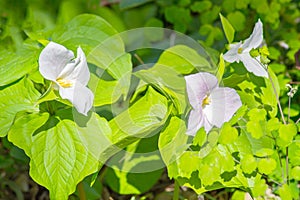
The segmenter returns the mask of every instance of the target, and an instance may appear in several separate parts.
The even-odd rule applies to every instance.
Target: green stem
[[[179,200],[179,184],[175,179],[174,184],[174,189],[173,196],[173,200]]]
[[[79,195],[79,199],[82,200],[87,200],[86,197],[85,191],[83,185],[83,184],[81,181],[77,186],[78,191]]]
[[[270,81],[272,85],[272,87],[274,91],[276,98],[276,99],[278,106],[281,116],[282,120],[284,124],[287,124],[285,120],[283,112],[279,99],[279,95],[277,94],[275,86],[270,74],[269,71],[267,71]]]

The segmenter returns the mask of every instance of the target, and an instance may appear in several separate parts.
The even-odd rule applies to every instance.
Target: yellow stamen
[[[65,88],[71,87],[73,84],[71,81],[59,78],[59,79],[56,80],[59,85]]]
[[[238,48],[238,53],[241,54],[243,50],[243,48]]]
[[[207,95],[202,102],[202,107],[206,107],[205,106],[210,104],[211,102],[211,98],[210,100],[209,95]]]

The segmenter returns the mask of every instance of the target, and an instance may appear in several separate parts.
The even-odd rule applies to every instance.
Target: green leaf
[[[183,32],[183,33],[186,32],[188,26],[192,19],[190,13],[190,11],[191,10],[180,7],[174,6],[170,6],[165,9],[165,17],[167,21],[172,23],[174,24],[174,28],[176,31]]]
[[[292,141],[294,137],[297,133],[297,128],[295,124],[281,124],[279,130],[279,137],[286,142],[292,142]]]
[[[266,113],[267,114],[265,110],[266,109],[262,109],[255,108],[251,109],[248,113],[249,119],[252,121],[264,121],[266,117]]]
[[[274,150],[269,148],[262,148],[258,150],[257,150],[254,155],[260,157],[265,157],[270,156],[274,154]]]
[[[234,29],[228,20],[220,13],[219,16],[220,14],[221,21],[225,35],[227,39],[228,43],[232,43],[233,42],[235,30]]]
[[[207,10],[211,8],[212,4],[212,2],[207,0],[203,0],[205,1],[197,1],[192,4],[191,7],[190,7],[193,12],[197,12],[202,13],[202,12]]]
[[[279,194],[282,200],[288,200],[293,199],[292,192],[289,186],[290,185],[285,184],[281,186],[278,191],[279,191]]]
[[[225,69],[225,62],[223,56],[223,54],[220,54],[220,58],[218,68],[217,74],[216,76],[219,82],[220,83],[222,79]]]
[[[58,27],[55,31],[52,37],[52,41],[59,43],[76,52],[77,46],[81,46],[85,53],[87,55],[96,47],[104,41],[117,33],[116,31],[110,24],[100,17],[95,15],[89,14],[83,14],[77,16],[70,21],[62,27]],[[113,50],[123,50],[124,48],[121,40],[116,37],[119,41],[118,47]]]
[[[38,91],[33,86],[32,82],[27,79],[23,79],[19,81],[19,82],[0,91],[0,107],[1,111],[0,122],[0,137],[1,137],[5,136],[8,132],[8,131],[12,124],[16,114],[21,111],[37,111],[38,109],[37,104],[37,100],[40,95]]]
[[[153,1],[154,0],[121,0],[119,5],[120,7],[120,9],[126,9],[130,8],[137,7],[146,3]]]
[[[242,31],[245,27],[246,18],[244,14],[243,13],[239,11],[237,11],[229,13],[227,17],[229,22],[230,22],[231,25],[232,23],[233,28],[237,31]]]
[[[253,138],[257,139],[261,138],[264,134],[264,127],[262,127],[262,121],[249,121],[247,124],[247,131],[250,132]]]
[[[233,127],[228,123],[224,123],[220,131],[219,142],[219,143],[224,144],[232,143],[233,142],[237,139],[238,135],[238,133],[237,129]]]
[[[16,146],[24,150],[27,156],[31,157],[31,150],[32,142],[31,138],[33,133],[46,123],[49,117],[49,113],[37,113],[29,114],[25,113],[16,119],[14,123],[10,129],[8,135],[8,140],[14,144]]]
[[[275,160],[272,158],[263,158],[259,160],[258,165],[258,170],[262,173],[266,174],[267,175],[271,174],[276,168],[277,164]]]
[[[11,83],[19,79],[30,72],[36,69],[37,69],[38,64],[37,63],[37,57],[38,57],[36,49],[24,49],[20,52],[18,53],[14,53],[2,50],[0,53],[0,86],[3,86]]]
[[[107,159],[116,152],[120,151],[121,149],[125,147],[129,144],[154,132],[163,126],[169,114],[168,107],[168,103],[165,97],[155,91],[152,87],[148,87],[148,89],[143,97],[137,101],[126,110],[121,113],[111,120],[109,123],[112,130],[112,135],[108,136],[110,140],[114,146],[114,147],[104,154],[103,160]]]
[[[256,159],[250,154],[246,154],[241,160],[241,167],[243,171],[244,172],[248,174],[250,174],[256,169],[257,165]]]
[[[195,68],[199,71],[204,71],[211,70],[212,66],[211,65],[207,60],[206,55],[202,55],[195,50],[187,46],[183,45],[176,45],[165,50],[160,57],[156,64],[159,65],[163,65],[169,67],[182,74],[187,74],[191,73]]]
[[[189,146],[187,142],[188,140],[188,136],[186,133],[186,126],[184,121],[177,117],[172,117],[166,128],[160,133],[158,145],[162,158],[166,166],[168,167],[180,157],[188,147]],[[168,173],[170,177],[174,177],[178,168],[175,172],[168,168]]]
[[[106,120],[93,113],[91,117],[83,127],[68,119],[59,121],[54,118],[49,119],[51,123],[58,123],[54,126],[46,127],[35,135],[31,136],[32,143],[30,151],[30,176],[39,184],[47,188],[50,192],[50,199],[68,199],[68,195],[74,192],[78,183],[86,176],[96,172],[99,167],[99,153],[108,147],[106,135],[110,134],[110,129]]]
[[[291,173],[291,178],[299,181],[300,179],[300,166],[294,166],[296,167],[292,168]]]
[[[111,189],[120,194],[139,194],[143,193],[147,191],[157,182],[161,175],[165,166],[162,161],[160,154],[157,148],[157,144],[158,134],[151,137],[141,139],[127,146],[125,150],[120,152],[112,157],[107,164],[109,167],[105,175],[105,181]]]
[[[193,139],[193,145],[197,146],[197,145],[201,147],[206,141],[207,139],[207,135],[203,126],[202,128],[200,128]]]

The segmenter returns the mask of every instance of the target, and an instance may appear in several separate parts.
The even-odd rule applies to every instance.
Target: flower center
[[[73,85],[72,81],[59,78],[56,80],[59,85],[65,88],[68,88],[72,86]]]
[[[238,52],[240,55],[243,51],[243,48],[239,47],[241,48],[238,48]]]
[[[210,100],[209,95],[206,95],[206,96],[202,102],[202,108],[206,107],[205,106],[210,104],[211,102],[211,98]]]

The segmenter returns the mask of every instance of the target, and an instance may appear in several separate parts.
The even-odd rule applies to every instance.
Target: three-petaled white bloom
[[[236,62],[242,61],[244,65],[249,72],[251,72],[257,76],[268,77],[268,74],[265,68],[264,69],[262,65],[260,65],[260,60],[259,56],[255,58],[254,58],[250,55],[250,51],[257,48],[262,44],[263,40],[263,25],[262,23],[259,19],[257,23],[256,23],[253,31],[249,38],[244,41],[240,41],[239,43],[234,44],[230,44],[230,49],[224,54],[224,58],[226,61],[231,63]]]
[[[39,60],[39,70],[43,77],[53,82],[54,84],[54,89],[59,90],[60,97],[68,100],[72,103],[79,113],[86,115],[91,108],[93,104],[94,95],[86,86],[90,78],[90,74],[87,63],[86,58],[84,53],[80,47],[78,47],[77,52],[77,58],[75,58],[73,52],[67,49],[63,46],[54,42],[50,42],[43,50],[40,55]]]
[[[220,128],[223,124],[231,119],[233,115],[242,104],[239,96],[235,90],[231,88],[225,87],[219,87],[217,78],[213,75],[208,73],[202,72],[204,73],[199,73],[185,76],[188,98],[192,108],[189,115],[188,121],[188,125],[187,134],[194,136],[199,129],[203,126],[207,133],[211,130],[213,126]]]

